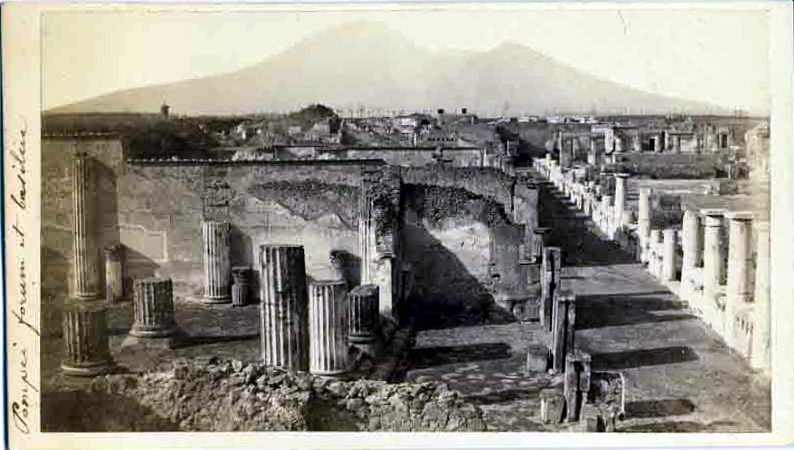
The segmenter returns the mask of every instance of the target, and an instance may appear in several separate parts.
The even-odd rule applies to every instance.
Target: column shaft
[[[129,334],[133,336],[144,338],[157,338],[175,335],[176,327],[173,294],[172,279],[164,279],[150,278],[135,280],[134,285],[134,322]]]
[[[231,301],[230,290],[231,273],[230,258],[230,224],[226,222],[207,221],[202,223],[203,240],[204,250],[205,295],[203,300],[207,303],[227,303]]]
[[[696,212],[688,208],[684,213],[682,228],[682,246],[683,252],[681,282],[681,295],[683,300],[692,303],[694,299],[694,284],[692,278],[695,269],[700,259],[701,247],[701,242],[699,226],[699,219]]]
[[[705,216],[704,225],[703,282],[703,293],[702,300],[704,313],[706,322],[713,326],[717,325],[719,314],[719,310],[717,303],[720,285],[723,275],[723,270],[721,232],[723,214],[725,210],[705,210],[700,212]],[[723,331],[718,329],[719,332]]]
[[[755,285],[753,303],[753,328],[751,362],[752,367],[769,373],[771,369],[770,360],[771,336],[770,295],[770,239],[769,222],[756,222],[757,240]]]
[[[639,237],[641,252],[640,250],[641,262],[647,262],[647,251],[648,239],[650,231],[651,221],[651,215],[650,196],[652,192],[650,188],[640,188],[639,193],[638,222]]]
[[[93,376],[105,374],[111,370],[112,364],[109,348],[109,343],[106,326],[106,311],[104,302],[85,302],[80,299],[72,299],[66,301],[63,313],[63,323],[65,354],[61,367],[65,375],[84,376]]]
[[[676,231],[673,229],[664,229],[663,234],[662,263],[661,277],[663,281],[674,281],[676,277],[677,254],[676,251]]]
[[[328,375],[344,373],[348,369],[347,326],[347,311],[345,281],[340,280],[332,280],[328,281],[313,281],[309,287],[309,330],[310,344],[309,349],[311,373]]]
[[[74,230],[73,239],[74,261],[73,265],[74,285],[74,294],[77,298],[89,300],[97,299],[99,295],[99,287],[98,258],[96,242],[97,238],[96,227],[96,186],[94,164],[94,160],[85,153],[79,152],[74,156],[72,173],[73,193],[73,220]]]
[[[752,256],[752,213],[746,212],[730,212],[725,215],[729,218],[729,246],[726,302],[724,322],[725,338],[729,345],[737,346],[737,311],[752,299],[752,267],[753,263]]]

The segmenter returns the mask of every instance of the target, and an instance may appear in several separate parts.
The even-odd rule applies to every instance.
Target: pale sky
[[[242,13],[214,12],[194,13],[90,12],[48,13],[43,17],[43,110],[121,89],[156,84],[236,70],[256,63],[283,50],[315,32],[346,22],[361,20],[379,21],[401,32],[420,45],[433,49],[489,50],[507,41],[528,46],[570,65],[606,79],[651,92],[748,110],[755,115],[769,113],[769,52],[767,12],[760,10],[694,10],[678,8],[674,9],[573,10],[465,11],[250,12]]]

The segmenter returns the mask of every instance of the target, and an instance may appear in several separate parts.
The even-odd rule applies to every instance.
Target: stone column
[[[244,306],[250,303],[251,270],[251,268],[246,266],[232,267],[232,276],[233,280],[232,291],[232,302],[233,306]]]
[[[231,273],[230,260],[230,224],[226,222],[207,221],[202,223],[204,255],[205,292],[204,303],[227,303],[231,301],[230,292],[230,277]]]
[[[626,180],[630,175],[623,173],[615,174],[614,218],[614,228],[620,228],[624,223],[624,213],[626,202]]]
[[[552,333],[552,369],[558,373],[564,371],[565,358],[566,354],[570,354],[575,347],[575,331],[574,327],[575,323],[575,295],[570,291],[564,291],[558,290],[555,294],[555,302]]]
[[[770,362],[771,334],[770,299],[770,234],[768,221],[754,223],[757,234],[755,285],[753,303],[753,330],[751,360],[752,367],[769,373],[771,368]]]
[[[106,313],[105,302],[87,302],[76,298],[65,301],[63,316],[64,358],[61,365],[62,370],[66,375],[81,376],[95,376],[109,373],[112,367],[106,323]]]
[[[682,227],[682,244],[683,254],[682,263],[681,286],[680,290],[682,299],[691,303],[694,301],[694,284],[692,278],[694,270],[699,262],[701,251],[701,241],[698,216],[696,212],[687,208],[684,212]]]
[[[604,233],[611,238],[611,224],[612,218],[610,212],[612,205],[613,197],[610,195],[603,195],[601,199],[601,223],[600,227]]]
[[[548,332],[552,331],[554,300],[555,291],[559,288],[561,267],[561,249],[558,247],[545,247],[543,254],[541,273],[541,324]]]
[[[122,263],[124,247],[119,244],[109,247],[105,250],[105,268],[106,290],[106,299],[111,303],[120,301],[124,297],[123,286],[123,267]]]
[[[376,352],[375,346],[377,338],[379,315],[379,298],[378,287],[374,285],[369,284],[356,287],[348,294],[349,304],[348,314],[349,330],[348,339],[350,344],[369,354],[374,356]]]
[[[548,244],[551,233],[551,229],[547,227],[538,227],[533,229],[533,237],[532,260],[537,263],[541,263],[543,259],[543,250]]]
[[[260,249],[261,275],[261,348],[264,365],[282,367],[296,371],[307,371],[309,366],[308,302],[304,251],[302,246],[262,245]]]
[[[588,401],[587,396],[590,389],[591,379],[591,373],[592,358],[590,354],[577,350],[566,354],[565,361],[564,394],[566,406],[566,421],[571,422],[579,420],[582,406]]]
[[[133,287],[134,291],[134,322],[129,334],[139,338],[159,338],[173,336],[177,330],[175,318],[172,283],[171,279],[148,278],[135,280]]]
[[[732,211],[725,214],[729,221],[729,246],[726,302],[724,323],[725,337],[729,345],[736,346],[737,340],[736,320],[739,309],[752,300],[752,270],[753,262],[752,239],[752,224],[753,214],[749,212],[740,212]]]
[[[96,182],[93,158],[82,152],[77,152],[74,157],[72,174],[73,220],[74,231],[73,236],[74,264],[73,262],[74,295],[77,299],[94,300],[99,297],[98,257],[96,243],[97,238],[96,221]]]
[[[647,249],[651,223],[651,215],[650,196],[652,192],[650,188],[639,188],[639,195],[638,220],[638,227],[640,246],[640,260],[644,263],[648,261],[647,256]]]
[[[718,320],[718,309],[716,304],[720,286],[723,275],[722,249],[722,245],[720,237],[723,217],[725,210],[721,209],[706,209],[700,211],[704,218],[704,223],[705,227],[704,236],[703,275],[703,308],[706,322],[713,326]]]
[[[676,275],[676,265],[677,261],[676,244],[676,231],[673,229],[663,229],[662,261],[661,276],[662,281],[675,281]]]
[[[648,259],[649,263],[648,267],[650,272],[657,278],[661,278],[660,259],[659,243],[662,237],[661,230],[655,229],[651,229],[647,244],[648,246]]]
[[[313,281],[309,286],[309,329],[310,344],[309,348],[310,364],[310,372],[314,374],[333,375],[344,373],[348,369],[347,326],[347,312],[346,283],[342,280],[326,280],[322,281]]]

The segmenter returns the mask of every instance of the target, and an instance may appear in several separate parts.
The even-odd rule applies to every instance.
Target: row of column
[[[261,278],[261,353],[265,364],[297,371],[310,371],[317,374],[333,375],[345,372],[348,368],[348,345],[353,344],[365,349],[372,349],[376,340],[379,314],[379,288],[372,285],[362,285],[348,293],[346,280],[314,280],[306,283],[304,250],[302,246],[288,246],[266,245],[260,248]]]

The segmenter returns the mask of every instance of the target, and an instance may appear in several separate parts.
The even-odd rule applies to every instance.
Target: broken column
[[[729,345],[736,346],[737,340],[736,318],[739,310],[752,300],[752,274],[753,260],[752,237],[752,224],[753,214],[749,212],[738,212],[732,211],[725,214],[729,221],[729,243],[727,285],[724,324],[724,336]]]
[[[751,364],[754,369],[759,369],[769,373],[770,369],[770,336],[771,332],[770,301],[770,234],[768,221],[755,222],[754,227],[757,233],[755,284],[753,300],[753,328],[751,358]]]
[[[134,322],[129,332],[130,335],[139,338],[160,338],[172,336],[177,332],[174,310],[172,279],[147,278],[135,280],[133,286],[134,294],[133,298]]]
[[[309,348],[310,366],[310,372],[314,374],[333,375],[344,373],[348,367],[346,285],[344,280],[320,280],[311,282],[309,286],[309,330],[310,344]]]
[[[96,243],[96,188],[94,159],[85,153],[79,152],[74,155],[72,175],[73,189],[73,222],[74,226],[73,241],[74,296],[79,299],[90,300],[97,299],[99,295],[98,258]]]
[[[662,258],[661,277],[662,281],[675,281],[676,275],[677,256],[676,247],[676,231],[673,229],[663,229]]]
[[[587,395],[590,389],[591,379],[591,355],[580,350],[567,352],[565,359],[564,393],[566,408],[566,421],[570,422],[579,420],[582,406],[587,400]]]
[[[718,323],[719,311],[717,304],[723,272],[722,253],[722,243],[720,237],[723,218],[725,210],[721,209],[706,209],[700,211],[704,218],[704,227],[703,278],[703,289],[702,304],[706,322],[713,327]]]
[[[554,305],[554,298],[555,292],[559,287],[561,267],[561,249],[558,247],[546,247],[543,252],[543,256],[541,268],[541,326],[548,331],[552,331],[552,316]]]
[[[233,281],[232,288],[232,306],[244,306],[250,303],[250,290],[252,273],[251,272],[251,268],[246,266],[232,267],[232,277]]]
[[[681,285],[680,291],[682,299],[691,303],[694,301],[694,284],[692,278],[696,268],[699,263],[701,251],[701,239],[697,212],[690,209],[685,209],[682,224],[682,247],[683,253],[682,262]]]
[[[106,248],[105,253],[105,269],[106,291],[106,300],[112,303],[120,301],[124,297],[123,286],[123,267],[122,263],[124,247],[119,244]]]
[[[305,260],[303,246],[262,245],[260,249],[261,275],[261,296],[262,302],[260,330],[261,334],[261,348],[264,364],[299,371],[307,371],[309,366],[308,300],[305,272]]]
[[[230,224],[226,222],[204,221],[202,225],[204,256],[205,293],[203,301],[207,303],[227,303],[231,301],[230,290],[230,277],[231,273],[230,260]]]
[[[638,226],[641,262],[645,263],[648,261],[647,254],[648,241],[651,223],[651,215],[650,196],[652,192],[650,188],[639,188],[639,195],[638,218]]]
[[[379,310],[378,306],[379,298],[378,287],[374,285],[369,284],[356,287],[348,294],[349,304],[348,314],[349,330],[348,339],[350,344],[373,356],[376,354],[377,331],[379,316]]]
[[[556,372],[560,372],[564,371],[565,355],[571,353],[574,348],[575,328],[575,306],[576,298],[572,291],[564,291],[558,290],[555,294],[555,301],[552,331],[552,369]]]
[[[63,313],[64,356],[61,367],[65,375],[80,376],[95,376],[109,373],[113,365],[109,349],[109,340],[107,332],[105,302],[87,302],[77,298],[66,300]]]

